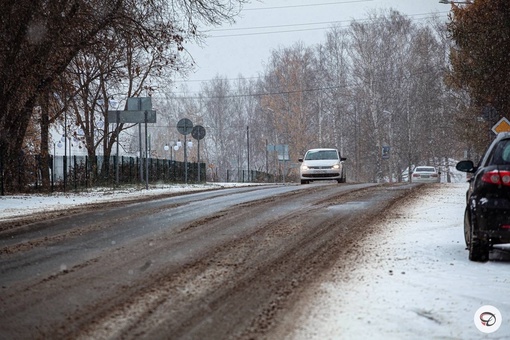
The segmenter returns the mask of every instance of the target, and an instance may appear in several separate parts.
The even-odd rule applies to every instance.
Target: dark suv
[[[470,160],[460,161],[456,166],[457,170],[472,174],[466,198],[467,205],[464,216],[464,231],[466,244],[469,250],[469,259],[473,261],[487,261],[489,257],[489,252],[494,244],[510,243],[510,133],[500,133],[487,149],[483,157],[477,166]]]

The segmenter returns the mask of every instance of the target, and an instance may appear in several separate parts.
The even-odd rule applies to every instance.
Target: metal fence
[[[88,156],[56,156],[49,159],[49,171],[51,191],[81,190],[97,186],[115,186],[128,184],[145,183],[148,176],[148,183],[197,183],[206,181],[206,168],[205,163],[187,163],[164,159],[151,158],[143,159],[136,157],[113,156],[109,157],[96,156],[92,159]],[[42,170],[40,156],[21,156],[15,164],[11,164],[9,175],[6,177],[4,162],[0,161],[0,177],[1,193],[10,192],[37,192],[43,190],[42,181]]]
[[[238,169],[236,170],[227,170],[227,182],[235,182],[248,183],[252,182],[257,183],[270,183],[275,181],[274,175],[264,172],[253,170],[246,170]]]

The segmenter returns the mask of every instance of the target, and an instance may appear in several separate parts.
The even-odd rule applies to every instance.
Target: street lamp
[[[182,144],[180,140],[176,141],[173,141],[164,145],[164,149],[166,152],[170,151],[170,159],[168,165],[168,173],[170,177],[170,170],[173,158],[172,155],[172,151],[173,149],[176,153],[178,151]],[[174,167],[174,179],[175,177],[175,165]]]
[[[172,160],[172,149],[176,151],[178,151],[182,144],[180,140],[176,141],[178,142],[172,142],[165,144],[164,149],[166,151],[170,151],[170,160]]]

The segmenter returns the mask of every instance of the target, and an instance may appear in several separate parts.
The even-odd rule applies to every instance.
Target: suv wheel
[[[479,238],[476,232],[477,228],[476,223],[476,218],[468,206],[466,209],[464,219],[464,231],[466,244],[468,248],[469,252],[469,260],[473,261],[482,262],[488,261],[489,257],[490,245],[488,241],[482,238]]]
[[[475,238],[472,237],[469,247],[469,259],[472,261],[483,262],[488,261],[489,257],[489,245],[487,241],[485,241]]]
[[[474,232],[476,228],[476,220],[468,206],[464,212],[464,239],[466,242],[467,249],[469,250],[469,259],[472,261],[483,262],[489,260],[489,253],[490,247],[489,242],[481,239],[476,236]]]
[[[466,247],[470,248],[471,238],[471,234],[470,217],[470,213],[469,208],[467,208],[465,209],[464,220],[464,234]]]

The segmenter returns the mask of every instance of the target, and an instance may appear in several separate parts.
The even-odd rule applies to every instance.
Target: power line
[[[366,19],[358,19],[335,21],[316,22],[279,25],[258,26],[250,27],[215,29],[209,32],[231,31],[250,30],[257,29],[278,28],[302,26],[319,25],[331,24],[329,25],[340,24],[349,24],[354,21],[359,22],[367,22],[373,19],[368,18]],[[313,28],[290,30],[285,30],[265,32],[244,33],[220,35],[216,36],[210,36],[207,38],[214,38],[231,37],[255,35],[285,33],[298,32],[302,31],[323,30],[329,29],[332,27],[320,27],[318,28]],[[361,0],[356,1],[349,1],[329,3],[283,6],[275,7],[257,8],[260,9],[273,9],[293,7],[306,7],[318,5],[345,4],[344,3],[356,2],[373,1],[373,0]],[[407,15],[407,17],[413,18],[415,20],[422,20],[434,18],[435,14],[447,14],[449,11],[430,13],[420,13]],[[209,82],[214,79],[202,79],[198,80],[174,80],[173,83],[200,83]],[[222,80],[232,81],[241,80],[249,80],[258,79],[261,77],[257,76],[258,77],[224,78],[219,78]]]
[[[320,6],[335,5],[353,3],[367,2],[371,2],[374,0],[351,0],[349,1],[343,1],[324,3],[310,4],[294,5],[280,6],[268,7],[246,8],[242,10],[245,11],[250,11],[263,10],[284,9],[292,8],[311,7]]]
[[[303,23],[280,25],[257,26],[253,27],[216,29],[209,32],[236,31],[247,30],[262,29],[280,28],[291,27],[306,26],[321,25],[341,25],[341,27],[346,27],[345,24],[349,24],[354,20],[345,20],[341,21],[317,22],[307,23]],[[243,33],[211,35],[206,38],[218,38],[237,37],[258,35],[273,34],[288,33],[319,30],[329,29],[331,27],[317,27],[315,28],[306,28],[286,30],[266,31],[261,32]],[[414,14],[409,17],[414,17],[415,20],[423,20],[433,18],[432,13],[425,13],[421,14]],[[355,21],[362,22],[369,21],[372,19],[363,19]],[[445,14],[450,13],[447,11],[445,12],[438,12],[438,14]],[[416,18],[419,16],[426,16],[421,18]]]
[[[373,19],[367,18],[365,19],[354,19],[334,21],[313,22],[307,23],[302,23],[290,24],[278,25],[256,26],[250,27],[228,28],[223,28],[213,29],[208,32],[236,31],[257,29],[278,28],[284,27],[303,26],[315,25],[334,24],[350,23],[354,21],[361,22],[370,21]],[[421,16],[427,16],[422,18],[414,18],[417,20],[421,20],[431,18],[433,13],[427,12],[429,13],[421,13],[406,15],[411,18]],[[437,12],[437,14],[446,14],[450,13],[448,10],[444,12]]]
[[[309,92],[314,92],[344,88],[355,86],[354,84],[344,84],[340,85],[336,85],[320,87],[295,90],[285,91],[281,91],[261,93],[246,93],[232,94],[221,96],[199,96],[195,95],[191,96],[174,96],[166,97],[166,99],[217,99],[234,98],[253,97],[257,97],[279,95],[286,95],[298,93]],[[432,72],[427,70],[414,73],[412,76],[417,76],[421,74],[424,74]]]
[[[301,26],[318,25],[326,24],[347,23],[351,21],[352,20],[345,20],[341,21],[327,21],[323,22],[301,23],[294,24],[278,25],[258,26],[250,27],[230,28],[218,29],[214,29],[209,32],[231,31],[245,30],[260,29],[276,28],[287,27]]]

